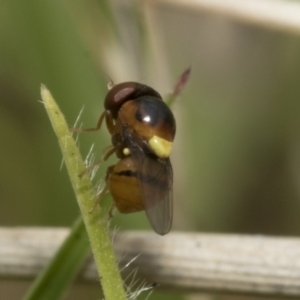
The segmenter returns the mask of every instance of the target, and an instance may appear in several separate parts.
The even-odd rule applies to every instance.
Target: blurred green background
[[[179,75],[188,67],[192,66],[192,75],[181,98],[173,106],[178,128],[172,159],[175,179],[174,220],[173,230],[190,231],[223,232],[296,236],[300,235],[300,83],[300,36],[245,25],[209,14],[188,12],[163,5],[153,10],[134,1],[102,1],[98,0],[76,1],[4,1],[0,2],[0,134],[1,143],[0,226],[70,226],[80,213],[64,167],[60,170],[62,158],[58,145],[40,98],[40,84],[44,83],[51,91],[72,127],[81,109],[85,106],[81,119],[84,128],[95,125],[102,111],[108,76],[115,82],[138,81],[148,84],[164,95],[168,94]],[[93,142],[96,158],[101,158],[101,149],[110,144],[107,132],[104,128],[98,133],[80,134],[79,142],[82,155],[86,156]],[[151,229],[143,213],[124,216],[117,215],[112,225],[121,229]],[[0,281],[1,294],[5,295],[3,299],[20,299],[29,284],[22,282]],[[73,287],[68,299],[97,299],[98,285]],[[149,299],[188,299],[168,293],[160,297],[158,292]],[[98,171],[98,179],[104,177],[106,166],[113,163],[113,159]],[[219,295],[208,299],[234,299]]]

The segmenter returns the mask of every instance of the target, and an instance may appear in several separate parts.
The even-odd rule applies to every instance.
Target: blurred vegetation
[[[94,127],[103,108],[103,101],[109,76],[116,82],[135,80],[149,84],[164,94],[171,92],[172,84],[186,67],[192,66],[191,78],[180,100],[173,107],[177,120],[178,130],[172,159],[175,178],[175,212],[173,230],[181,230],[267,234],[287,236],[300,234],[300,131],[300,41],[299,36],[280,33],[244,25],[207,14],[193,14],[161,7],[158,11],[144,10],[133,1],[62,1],[36,1],[2,1],[0,12],[0,92],[1,183],[0,188],[1,205],[0,214],[1,226],[70,226],[79,214],[78,208],[64,166],[60,172],[62,156],[43,107],[38,101],[41,82],[46,84],[56,99],[70,124],[74,123],[81,108],[85,106],[81,120],[84,127]],[[95,142],[95,155],[100,158],[102,148],[109,144],[109,136],[104,128],[99,133],[81,134],[78,140],[84,157],[91,146]],[[143,213],[126,216],[117,215],[112,225],[122,229],[150,228]],[[19,299],[26,288],[24,284],[2,281],[0,287],[3,292],[11,293],[9,299]],[[83,288],[85,300],[95,298],[100,287]],[[68,299],[82,299],[82,293],[72,291]],[[106,171],[104,167],[99,170],[98,178],[102,178]],[[165,295],[161,299],[175,299],[174,295]],[[156,293],[151,299],[159,299]],[[222,299],[221,294],[213,299]],[[113,158],[106,166],[113,163]]]

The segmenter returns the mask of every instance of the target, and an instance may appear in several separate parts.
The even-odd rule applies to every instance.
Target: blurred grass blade
[[[187,68],[181,75],[177,81],[173,89],[173,91],[165,100],[166,103],[170,106],[172,105],[175,100],[179,97],[185,87],[188,80],[190,76],[191,70],[191,68]]]
[[[60,248],[51,262],[35,281],[25,296],[23,300],[48,300],[59,299],[73,280],[77,274],[79,269],[89,253],[90,253],[90,247],[89,242],[83,221],[80,216],[75,222],[69,235]]]

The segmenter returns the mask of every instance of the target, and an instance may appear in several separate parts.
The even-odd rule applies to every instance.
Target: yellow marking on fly
[[[155,135],[149,140],[149,142],[148,143],[150,147],[159,158],[165,158],[169,157],[172,147],[172,142],[170,142],[166,140]]]
[[[123,153],[125,156],[129,156],[130,154],[131,153],[129,148],[125,148],[123,149]]]

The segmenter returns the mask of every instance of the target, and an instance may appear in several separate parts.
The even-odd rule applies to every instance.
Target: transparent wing
[[[146,212],[149,220],[154,230],[159,234],[163,235],[169,232],[172,224],[173,205],[173,176],[172,167],[169,159],[159,159],[147,155],[140,166],[142,174],[146,174],[146,181],[144,175],[141,176],[140,181],[144,203],[146,208]]]
[[[140,137],[136,136],[125,127],[123,129],[123,136],[125,143],[129,149],[137,170],[137,178],[138,178],[147,216],[154,231],[161,235],[168,233],[172,225],[173,205],[173,173],[171,164],[169,158],[163,159],[158,158],[150,153],[144,148]]]

